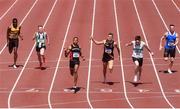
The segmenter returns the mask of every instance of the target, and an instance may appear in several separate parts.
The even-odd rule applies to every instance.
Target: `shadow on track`
[[[140,86],[138,85],[148,84],[152,84],[152,82],[138,82],[126,81],[126,82],[131,84],[135,87]]]
[[[111,81],[109,82],[95,81],[92,82],[95,83],[99,83],[103,84],[112,85],[120,83],[120,82]]]

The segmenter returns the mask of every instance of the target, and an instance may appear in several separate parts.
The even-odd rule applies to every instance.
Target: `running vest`
[[[143,58],[143,50],[145,43],[142,41],[141,40],[139,45],[137,45],[135,41],[132,41],[133,47],[133,52],[132,57],[139,58]]]
[[[104,56],[114,56],[114,52],[113,54],[114,48],[114,41],[112,39],[111,41],[107,40],[106,41],[104,45]]]
[[[12,26],[14,25],[10,26],[10,30],[9,37],[11,39],[18,39],[18,36],[20,31],[20,27],[19,26],[16,28],[15,28]]]
[[[166,41],[165,48],[173,48],[177,47],[173,45],[175,43],[176,39],[176,35],[175,31],[172,35],[171,32],[168,32],[167,36],[166,37]]]
[[[79,61],[79,57],[81,56],[81,47],[80,49],[79,45],[73,46],[75,45],[71,45],[70,56],[70,60],[75,60]]]
[[[35,33],[36,41],[36,46],[40,47],[38,48],[46,46],[46,42],[47,34],[46,32],[41,33],[37,32]]]

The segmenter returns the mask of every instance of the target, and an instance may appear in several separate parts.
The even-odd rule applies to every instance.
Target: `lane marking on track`
[[[138,89],[138,92],[143,93],[149,92],[151,90],[145,89]]]
[[[33,4],[30,9],[25,16],[20,23],[20,26],[23,24],[27,17],[30,13],[36,4],[38,0],[36,0]],[[4,50],[7,46],[7,42],[2,49],[1,48],[0,55],[1,55]]]
[[[7,13],[12,9],[17,2],[19,0],[16,0],[8,9],[0,18],[1,21]]]
[[[57,73],[58,73],[58,69],[60,65],[60,61],[63,53],[64,48],[68,33],[69,33],[69,28],[70,30],[71,23],[74,13],[74,11],[76,7],[77,0],[74,0],[74,2],[73,6],[69,20],[65,34],[63,41],[63,42],[60,53],[59,54],[58,61],[56,65],[56,68],[54,72],[53,78],[51,82],[50,89],[49,87],[48,99],[48,103],[50,107],[50,109],[52,109],[51,99],[51,95],[52,89],[53,88]]]
[[[81,100],[77,101],[70,101],[64,102],[58,103],[60,102],[53,103],[54,106],[61,105],[61,106],[65,105],[78,104],[83,103],[87,103],[87,100]],[[97,102],[106,102],[119,101],[123,101],[126,99],[124,98],[116,98],[118,99],[115,98],[113,99],[102,99],[98,100],[98,99],[96,100],[94,99],[90,101],[94,103]],[[137,100],[143,100],[155,98],[162,98],[162,96],[152,96],[148,97],[132,97],[128,99]],[[45,107],[49,105],[47,104],[39,104],[37,105],[29,105],[18,107],[19,108],[25,108],[40,107]],[[176,97],[180,97],[180,96],[174,95],[170,95],[172,96],[167,96],[171,98]]]
[[[89,54],[90,52],[89,56],[89,60],[88,75],[87,85],[87,89],[86,92],[87,90],[86,96],[88,103],[91,109],[92,108],[94,107],[92,105],[89,97],[90,95],[89,90],[90,92],[90,84],[91,72],[92,58],[92,49],[93,43],[91,39],[90,44],[90,48],[89,52],[90,50]],[[91,31],[91,35],[93,38],[94,34],[94,30],[95,22],[96,8],[96,0],[93,0],[93,10],[92,17],[92,21],[91,28],[92,26]]]
[[[16,91],[12,92],[14,93],[23,94],[27,92],[25,91],[32,90],[36,90],[40,91],[37,93],[42,94],[47,94],[49,91],[46,90],[48,89],[44,90],[46,89],[42,90],[41,88],[29,88],[25,90],[20,89]],[[127,92],[129,94],[138,94],[140,93],[141,90],[141,92],[145,91],[147,95],[148,94],[161,94],[161,92],[152,92],[152,90],[144,89],[140,89],[140,91],[139,90]],[[106,93],[113,94],[122,94],[125,92],[114,91],[110,89],[102,89],[102,90],[106,90]],[[57,94],[64,94],[70,90],[68,89],[61,89],[63,90],[56,91],[52,91],[52,93]],[[179,93],[178,94],[180,93],[180,89],[175,89],[177,90],[174,90],[170,92],[164,92],[167,94],[175,94]],[[93,91],[91,91],[88,93],[95,94],[104,94],[101,92],[101,89],[97,90],[97,89]],[[3,90],[0,90],[0,94],[4,94],[9,93],[8,88],[4,88]],[[87,92],[85,91],[80,91],[77,93],[84,94]]]
[[[12,97],[13,92],[15,89],[22,75],[24,70],[25,70],[27,64],[32,54],[35,47],[35,42],[28,56],[23,68],[22,69],[17,78],[17,79],[14,84],[12,89],[11,89],[10,93],[8,97],[8,108],[11,108],[11,103],[10,105],[11,99],[11,95]],[[53,11],[56,4],[57,0],[56,0],[53,5],[49,13],[48,14],[48,15],[44,23],[43,27],[45,27]],[[35,0],[37,1],[39,0]]]
[[[94,62],[98,61],[102,62],[102,59],[100,58],[95,59],[95,58],[90,61]],[[54,60],[48,60],[45,62],[50,63],[56,62],[59,60],[56,59]],[[3,61],[5,62],[0,62],[0,64],[10,64],[13,62],[9,61]],[[132,58],[124,58],[121,60],[126,61],[132,61]],[[29,63],[37,63],[40,61],[34,60],[30,60]],[[158,61],[159,60],[163,60],[164,62],[164,58],[153,58],[153,59]],[[62,59],[61,62],[69,62],[69,60],[67,59]],[[25,59],[24,61],[18,61],[20,64],[25,63]],[[119,59],[118,58],[114,58],[114,61],[119,61]],[[143,60],[150,60],[150,58],[143,58]],[[176,57],[176,60],[180,60],[180,57]],[[83,62],[89,62],[89,59],[87,59]]]
[[[176,93],[180,93],[180,89],[176,89],[174,90]]]
[[[171,0],[174,5],[180,14],[180,9],[176,3],[175,4],[174,0]]]
[[[103,88],[99,90],[101,91],[99,92],[108,93],[113,92],[113,90],[109,88]]]
[[[25,90],[25,92],[39,92],[41,90],[34,88],[30,88],[32,89]]]
[[[159,76],[158,73],[157,69],[155,65],[154,60],[151,54],[149,53],[153,67],[153,68],[155,72],[156,77],[161,91],[163,96],[163,97],[167,103],[171,108],[175,108],[174,107],[170,102],[166,96],[164,92],[164,90]],[[133,4],[135,9],[139,24],[140,24],[140,27],[144,37],[145,41],[145,42],[147,45],[148,46],[149,46],[147,38],[147,34],[146,36],[144,28],[142,22],[142,21],[139,14],[135,1],[136,0],[133,0]]]
[[[4,72],[7,71],[5,72],[12,71],[18,71],[22,69],[17,69],[19,68],[15,69],[11,68],[12,69],[6,68],[2,69],[4,68],[0,69],[0,72]],[[56,66],[49,66],[44,68],[47,70],[57,69],[56,68]],[[34,67],[26,67],[26,70],[37,70],[40,68]],[[68,64],[67,66],[58,67],[58,69],[69,69],[69,68]],[[103,66],[101,65],[92,65],[91,69],[92,68],[99,68]],[[125,67],[134,67],[134,64],[125,64],[127,65],[122,65]],[[147,67],[151,67],[153,65],[151,64],[143,64],[143,66]],[[168,71],[166,70],[160,69],[158,72],[166,73]],[[117,64],[112,65],[115,67],[113,68],[121,67],[121,65]],[[86,65],[82,65],[81,68],[87,68],[90,66]],[[167,64],[156,64],[156,66],[164,66]],[[180,64],[174,64],[174,66],[180,66]],[[178,70],[174,70],[173,73],[174,74],[176,72],[178,72]],[[9,72],[12,73],[19,73],[17,72]],[[65,73],[67,72],[63,72],[61,73]]]
[[[124,95],[129,106],[134,109],[134,108],[127,95],[127,92],[125,80],[125,74],[123,65],[123,61],[122,58],[123,60],[122,53],[121,45],[120,42],[121,44],[120,40],[120,36],[119,25],[117,24],[119,24],[118,20],[118,16],[116,10],[117,10],[116,5],[116,1],[114,0],[113,1],[114,12],[116,24],[116,30],[118,38],[118,44],[120,51],[120,57],[121,71],[123,73],[119,73],[122,74],[123,86]]]

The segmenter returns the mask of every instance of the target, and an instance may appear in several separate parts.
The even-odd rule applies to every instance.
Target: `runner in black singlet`
[[[65,50],[65,57],[68,57],[68,55],[70,59],[69,61],[70,73],[74,78],[74,84],[73,88],[76,88],[77,87],[78,75],[78,71],[80,63],[80,58],[79,60],[80,56],[84,61],[85,59],[83,55],[82,57],[81,48],[79,46],[78,41],[79,43],[78,38],[79,37],[74,37],[73,40],[73,44],[72,44],[67,48]]]
[[[107,67],[107,65],[110,72],[111,74],[113,70],[114,54],[114,47],[116,47],[118,52],[118,55],[120,51],[118,45],[117,47],[117,43],[113,40],[113,33],[109,33],[107,39],[105,40],[100,41],[96,41],[92,36],[91,39],[96,45],[104,45],[103,58],[102,57],[103,67],[103,73],[104,79],[103,83],[104,83],[108,82],[106,80]]]

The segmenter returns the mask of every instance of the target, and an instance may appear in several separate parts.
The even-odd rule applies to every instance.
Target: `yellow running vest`
[[[17,39],[18,38],[18,34],[20,30],[20,29],[19,25],[17,28],[14,28],[12,25],[10,28],[9,38],[12,39]]]

